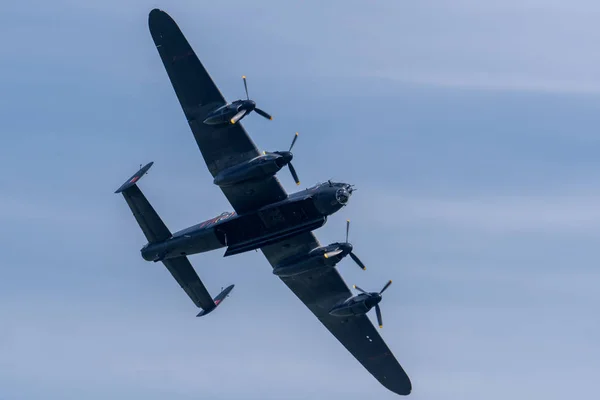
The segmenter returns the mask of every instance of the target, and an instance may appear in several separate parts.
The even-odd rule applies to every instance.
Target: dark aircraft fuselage
[[[175,233],[165,241],[146,244],[141,250],[142,257],[148,261],[160,261],[166,259],[206,252],[228,246],[225,256],[237,254],[259,248],[307,231],[311,231],[324,225],[328,216],[336,212],[347,204],[352,192],[352,186],[345,183],[325,182],[308,189],[291,194],[284,200],[264,207],[259,210],[239,215],[234,212],[224,213],[214,218]]]

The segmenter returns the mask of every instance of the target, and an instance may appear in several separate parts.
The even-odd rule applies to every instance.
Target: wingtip
[[[404,372],[405,378],[405,382],[400,382],[396,381],[394,385],[390,385],[389,383],[384,381],[380,381],[385,387],[394,393],[404,396],[409,396],[412,392],[412,383],[408,377]]]
[[[148,17],[150,21],[156,18],[161,16],[166,13],[162,10],[158,8],[154,8],[149,12]]]
[[[158,8],[154,8],[149,12],[148,17],[148,26],[151,34],[156,45],[160,44],[164,40],[163,36],[168,35],[179,29],[176,23],[170,15],[163,10]]]
[[[134,174],[114,192],[115,194],[120,193],[126,190],[137,183],[148,171],[152,165],[155,163],[152,161],[143,166]]]

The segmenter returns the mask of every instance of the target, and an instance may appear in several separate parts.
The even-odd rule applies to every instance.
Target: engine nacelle
[[[274,175],[289,162],[285,154],[273,153],[268,153],[254,158],[246,162],[233,166],[222,171],[214,178],[213,183],[221,187],[225,187],[241,183],[247,181],[257,181],[266,179]]]
[[[305,255],[291,260],[285,260],[273,269],[273,274],[280,277],[291,277],[323,268],[332,268],[344,257],[352,250],[352,246],[348,243],[336,243],[315,248]]]
[[[366,314],[369,310],[377,305],[381,300],[381,296],[373,296],[370,294],[362,293],[348,299],[342,303],[335,306],[329,310],[329,314],[333,316],[342,317],[358,316]]]
[[[211,112],[203,122],[205,124],[210,125],[229,124],[231,119],[238,111],[239,104],[227,104],[222,106]]]

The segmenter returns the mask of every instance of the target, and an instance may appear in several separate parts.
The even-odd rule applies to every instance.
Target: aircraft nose
[[[351,195],[351,192],[347,190],[347,188],[343,187],[345,188],[341,188],[336,191],[336,199],[340,205],[346,205]]]

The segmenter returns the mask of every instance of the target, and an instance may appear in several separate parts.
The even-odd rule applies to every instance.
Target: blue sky
[[[222,193],[215,187],[190,132],[147,29],[147,13],[156,6],[168,11],[175,19],[229,101],[244,95],[241,75],[247,75],[250,95],[275,118],[271,122],[252,115],[243,122],[257,144],[267,150],[287,149],[295,131],[300,131],[293,163],[306,186],[330,178],[351,182],[359,188],[349,204],[316,233],[323,244],[343,239],[345,218],[352,219],[350,238],[368,268],[365,273],[346,259],[338,266],[347,283],[378,291],[389,278],[394,281],[381,304],[385,326],[381,333],[413,381],[413,399],[489,400],[582,397],[596,392],[595,379],[600,365],[597,250],[600,237],[600,135],[600,57],[598,53],[597,2],[532,0],[493,2],[471,1],[301,2],[105,1],[86,4],[72,0],[34,1],[6,4],[0,18],[4,40],[0,60],[0,126],[4,139],[0,152],[0,237],[4,251],[0,288],[0,398],[9,400],[52,399],[333,399],[396,398],[366,372],[277,278],[260,252],[224,258],[220,251],[190,257],[212,294],[231,282],[237,286],[220,310],[203,319],[162,265],[145,262],[138,253],[145,240],[122,198],[112,193],[141,163],[156,162],[140,186],[172,231],[180,229],[231,209]],[[286,170],[280,176],[288,192],[297,189]]]

